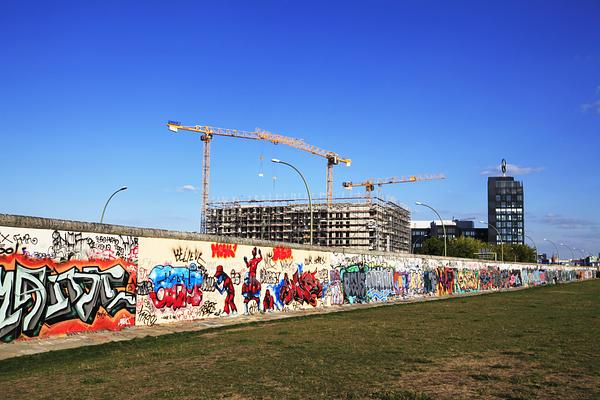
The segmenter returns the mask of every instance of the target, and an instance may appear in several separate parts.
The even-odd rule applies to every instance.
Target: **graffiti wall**
[[[527,287],[594,278],[595,271],[591,269],[483,262],[402,255],[353,254],[296,249],[285,245],[268,246],[102,234],[64,230],[0,227],[0,341],[6,342],[56,334],[75,334],[82,331],[117,330],[133,325],[148,326],[178,321],[340,306],[346,304],[400,301],[423,296],[444,296],[521,287]]]
[[[28,338],[56,334],[70,334],[83,331],[98,330],[116,330],[135,324],[135,289],[138,245],[137,238],[55,230],[23,229],[0,227],[0,340],[5,342],[20,338]]]
[[[137,325],[146,325],[181,320],[190,320],[209,317],[230,316],[316,307],[331,303],[329,292],[329,253],[297,250],[286,247],[262,247],[213,242],[185,241],[150,238],[140,238],[140,261],[138,267],[137,306]]]

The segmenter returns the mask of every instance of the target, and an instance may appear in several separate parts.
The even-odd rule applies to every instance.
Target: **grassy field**
[[[185,399],[244,398],[441,399],[469,398],[508,399],[580,399],[600,398],[600,280],[433,302],[397,305],[239,326],[202,332],[176,334],[42,354],[0,361],[0,398],[80,398]]]

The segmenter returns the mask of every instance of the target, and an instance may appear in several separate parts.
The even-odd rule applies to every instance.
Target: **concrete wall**
[[[283,312],[292,309],[327,307],[348,303],[386,302],[421,296],[437,296],[544,284],[594,278],[594,270],[509,263],[500,263],[369,252],[354,255],[338,248],[330,252],[318,247],[288,246],[278,243],[220,238],[189,233],[146,229],[6,215],[0,215],[0,341],[7,342],[18,339],[93,330],[116,330],[133,325],[150,325],[182,320],[222,317],[238,313]]]

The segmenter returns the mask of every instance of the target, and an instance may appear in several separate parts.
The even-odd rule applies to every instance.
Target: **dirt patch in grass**
[[[591,398],[600,386],[600,378],[592,376],[584,371],[575,371],[563,372],[550,370],[539,363],[526,358],[504,354],[505,352],[487,353],[485,358],[469,355],[460,356],[436,362],[429,368],[404,374],[396,384],[401,387],[420,391],[436,399],[558,399],[570,400],[574,399]]]

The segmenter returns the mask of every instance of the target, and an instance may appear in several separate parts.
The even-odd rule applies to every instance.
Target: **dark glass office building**
[[[497,229],[501,236],[503,242],[509,244],[524,244],[524,201],[523,184],[519,181],[515,181],[513,177],[501,176],[503,177],[488,177],[488,222]],[[500,237],[494,229],[490,227],[488,230],[488,243],[500,244]]]

